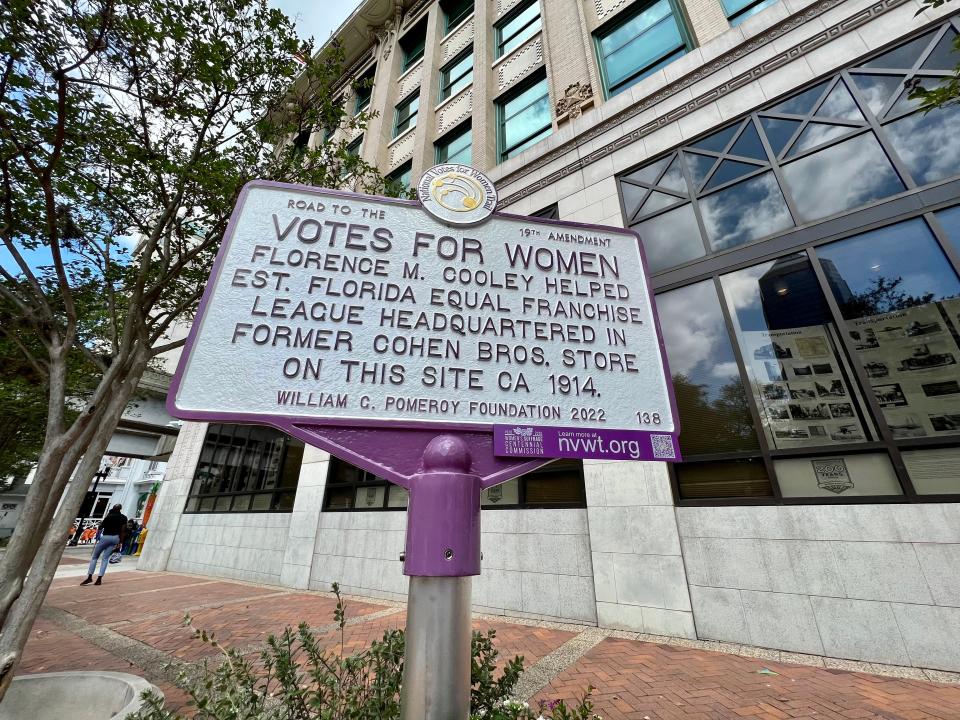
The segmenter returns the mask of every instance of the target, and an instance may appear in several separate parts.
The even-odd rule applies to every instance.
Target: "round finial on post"
[[[441,435],[430,441],[423,453],[423,472],[436,472],[469,473],[471,464],[471,456],[470,451],[463,439],[449,435]]]

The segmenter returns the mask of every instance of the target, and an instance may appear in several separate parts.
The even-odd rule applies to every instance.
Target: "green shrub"
[[[269,636],[266,647],[255,660],[241,655],[237,650],[225,648],[204,630],[194,629],[194,637],[216,648],[220,654],[219,663],[204,663],[198,671],[181,673],[177,684],[187,691],[196,710],[195,720],[393,720],[400,717],[400,696],[404,657],[404,632],[390,629],[367,649],[352,655],[342,654],[347,612],[337,584],[332,587],[338,601],[333,615],[341,635],[338,653],[327,650],[304,622],[295,630],[288,627],[278,636]],[[522,655],[507,662],[501,672],[496,671],[498,652],[494,646],[495,631],[473,632],[471,672],[471,719],[493,720],[593,720],[596,716],[589,698],[592,688],[588,688],[582,700],[572,707],[559,700],[533,708],[509,698],[523,671]],[[182,720],[182,716],[166,711],[159,696],[144,694],[144,708],[130,720]],[[189,615],[184,624],[193,627]]]

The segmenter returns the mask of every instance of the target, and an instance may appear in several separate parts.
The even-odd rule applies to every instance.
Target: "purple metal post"
[[[401,699],[401,720],[468,720],[470,708],[471,664],[471,633],[470,610],[471,576],[480,574],[480,506],[481,478],[471,471],[471,453],[463,437],[441,435],[432,439],[424,449],[420,472],[411,476],[408,485],[409,495],[404,573],[410,576],[408,598],[404,670]]]
[[[423,451],[422,472],[410,478],[404,573],[409,576],[440,577],[461,577],[480,575],[480,506],[481,478],[470,472],[471,454],[466,444],[461,438],[450,435],[442,435],[433,439]]]

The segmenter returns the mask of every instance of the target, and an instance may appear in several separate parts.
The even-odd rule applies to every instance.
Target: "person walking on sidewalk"
[[[103,575],[105,574],[109,559],[113,551],[119,547],[126,529],[127,517],[121,513],[122,505],[116,504],[100,524],[100,538],[95,546],[88,568],[88,575],[81,585],[86,585],[93,582],[93,574],[96,568],[97,560],[101,558],[100,570],[95,585],[101,585]]]

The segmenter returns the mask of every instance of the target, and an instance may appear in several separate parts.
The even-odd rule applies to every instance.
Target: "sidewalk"
[[[527,670],[516,695],[529,700],[573,699],[592,684],[597,713],[609,720],[706,720],[714,718],[788,718],[903,720],[960,720],[960,678],[955,674],[876,666],[725,645],[685,641],[651,642],[635,634],[569,625],[475,615],[475,629],[495,628],[502,661],[523,654]],[[341,640],[331,618],[335,602],[331,594],[297,591],[205,577],[135,571],[132,557],[109,569],[102,586],[78,586],[86,569],[74,560],[80,553],[71,550],[68,561],[62,564],[31,636],[20,673],[86,669],[127,671],[147,677],[164,691],[170,709],[184,708],[187,698],[175,684],[178,673],[216,652],[194,639],[181,621],[188,611],[196,627],[212,631],[222,644],[255,653],[270,634],[305,620],[331,647]],[[406,615],[402,604],[352,597],[347,599],[346,650],[358,650],[390,628],[403,628]]]

